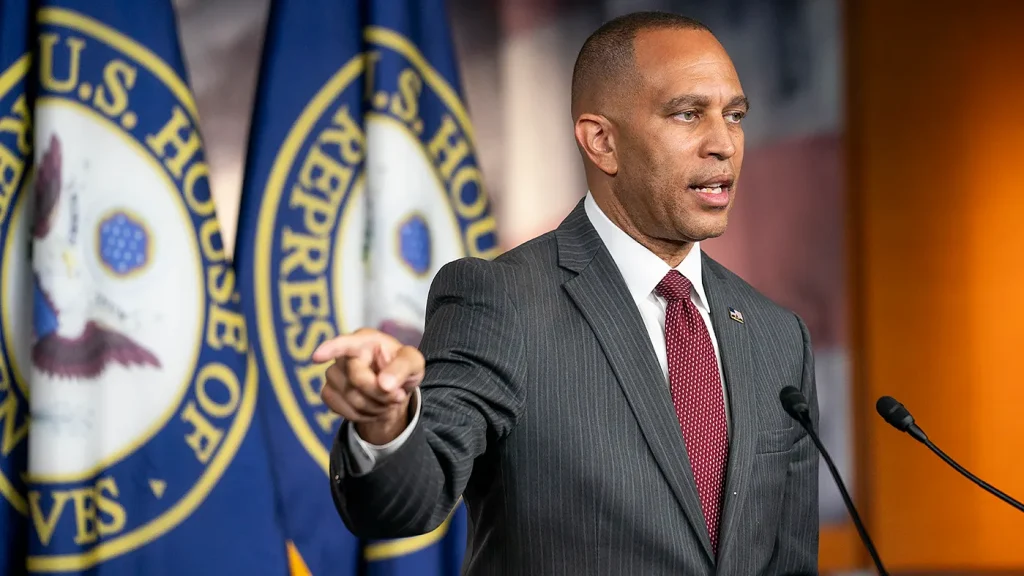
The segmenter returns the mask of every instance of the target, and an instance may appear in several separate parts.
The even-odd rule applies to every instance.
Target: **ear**
[[[618,162],[615,139],[610,121],[605,116],[583,113],[576,119],[574,130],[577,143],[590,162],[609,176],[614,176],[618,170]]]

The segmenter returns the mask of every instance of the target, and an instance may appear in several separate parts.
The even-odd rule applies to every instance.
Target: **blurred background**
[[[946,570],[1024,570],[1024,521],[1018,513],[968,483],[920,446],[881,423],[872,406],[879,395],[890,394],[905,402],[934,441],[969,468],[1017,497],[1024,495],[1024,388],[1016,360],[1024,349],[1024,317],[1019,300],[1024,291],[1024,167],[1018,164],[1024,150],[1024,67],[1020,66],[1024,2],[994,0],[921,2],[914,0],[452,0],[448,1],[465,98],[477,135],[478,153],[505,250],[555,227],[586,191],[568,111],[569,83],[574,57],[586,36],[609,17],[640,9],[671,9],[700,19],[711,27],[733,58],[753,107],[746,121],[747,157],[730,232],[705,246],[710,253],[782,305],[795,310],[807,321],[815,344],[823,437],[891,568],[935,572]],[[268,4],[265,0],[177,0],[184,49],[203,124],[219,215],[229,246],[236,220],[247,131]],[[827,571],[864,567],[866,559],[826,468],[821,466],[822,567]]]

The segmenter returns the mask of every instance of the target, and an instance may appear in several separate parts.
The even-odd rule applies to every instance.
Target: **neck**
[[[689,253],[693,246],[694,242],[684,242],[672,241],[649,236],[642,233],[621,205],[612,194],[594,194],[594,200],[605,214],[612,222],[629,236],[663,260],[671,268],[677,267]]]

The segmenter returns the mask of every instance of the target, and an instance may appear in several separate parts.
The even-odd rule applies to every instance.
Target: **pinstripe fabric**
[[[705,255],[703,272],[722,360],[733,423],[717,564],[713,560],[697,493],[669,391],[638,312],[615,265],[587,219],[581,202],[559,228],[491,261],[464,259],[444,267],[434,280],[428,302],[426,330],[420,347],[427,359],[421,420],[407,442],[366,476],[353,475],[345,441],[334,442],[331,488],[339,513],[351,531],[364,538],[401,537],[423,533],[439,525],[462,494],[472,521],[465,570],[469,574],[508,575],[671,574],[776,575],[817,573],[817,457],[813,445],[778,405],[778,390],[789,384],[800,386],[810,400],[815,424],[817,412],[810,344],[806,327],[795,315],[778,307]],[[729,307],[743,312],[743,324],[729,319]]]

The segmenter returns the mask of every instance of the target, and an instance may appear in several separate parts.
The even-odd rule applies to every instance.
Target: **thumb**
[[[417,385],[423,380],[425,363],[423,355],[414,347],[405,345],[399,350],[392,361],[383,367],[379,375],[378,381],[382,390],[390,392],[410,384]]]

